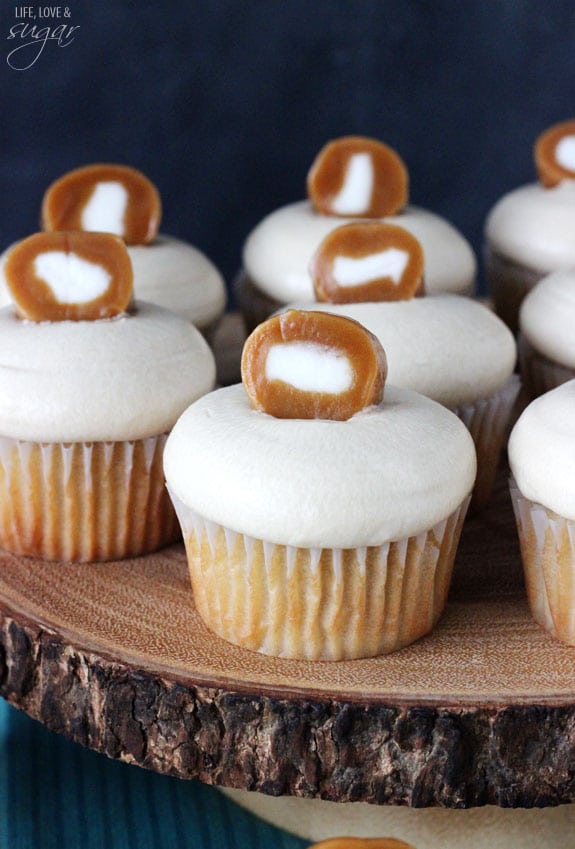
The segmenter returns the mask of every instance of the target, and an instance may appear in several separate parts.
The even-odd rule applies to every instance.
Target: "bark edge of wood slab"
[[[204,630],[190,601],[183,551],[180,546],[126,563],[73,566],[48,565],[0,552],[0,695],[55,732],[107,756],[170,775],[266,794],[413,806],[473,807],[488,804],[519,807],[547,806],[575,802],[575,651],[552,640],[531,621],[523,593],[520,567],[502,475],[494,507],[466,525],[446,616],[430,636],[387,658],[331,664],[271,660],[227,645]],[[122,604],[142,632],[139,643],[119,620],[106,618],[95,603],[106,591],[121,620]],[[188,643],[179,650],[176,636],[162,624],[169,606]],[[145,622],[140,607],[147,593],[157,596]],[[71,607],[68,622],[58,605]]]

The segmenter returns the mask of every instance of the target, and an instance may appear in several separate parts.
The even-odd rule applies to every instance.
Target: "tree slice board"
[[[473,807],[488,804],[531,807],[575,800],[575,650],[552,639],[533,622],[528,611],[505,472],[501,473],[490,509],[465,523],[447,610],[433,633],[395,654],[367,660],[317,663],[269,658],[229,645],[206,630],[195,610],[182,545],[177,545],[145,557],[101,564],[68,565],[0,553],[0,694],[58,733],[108,755],[164,773],[230,787],[279,795],[417,806]]]

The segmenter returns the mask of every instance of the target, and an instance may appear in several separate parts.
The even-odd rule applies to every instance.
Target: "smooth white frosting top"
[[[516,344],[512,333],[493,312],[469,298],[456,295],[440,294],[434,297],[424,297],[392,302],[341,304],[321,303],[288,305],[297,309],[318,310],[349,317],[359,322],[379,339],[386,352],[389,383],[415,390],[450,408],[454,408],[491,397],[503,387],[513,372],[516,359]]]
[[[225,283],[219,271],[205,255],[192,245],[173,237],[160,234],[152,244],[127,246],[134,273],[134,298],[158,304],[183,316],[200,328],[204,328],[221,315],[225,307],[226,299]],[[12,300],[5,282],[4,269],[5,261],[12,245],[0,257],[0,306],[9,305]]]
[[[469,431],[454,414],[429,399],[408,390],[386,386],[383,403],[360,412],[347,421],[282,419],[252,409],[241,383],[209,394],[192,405],[176,423],[165,448],[164,465],[168,485],[180,501],[202,516],[228,528],[272,543],[306,547],[350,547],[375,545],[417,534],[449,516],[472,490],[476,469],[475,451]]]
[[[486,222],[486,240],[493,250],[516,262],[542,272],[549,272],[565,266],[575,265],[575,181],[564,181],[552,188],[545,188],[540,183],[529,184],[516,189],[502,197],[490,212]]]
[[[244,270],[260,289],[280,302],[285,303],[296,300],[309,301],[314,299],[313,286],[308,269],[312,257],[321,241],[335,228],[359,219],[330,216],[316,212],[308,201],[301,201],[280,208],[263,219],[250,234],[245,243],[243,256]],[[443,291],[470,294],[473,288],[476,271],[476,261],[470,245],[456,229],[443,218],[423,209],[409,205],[402,213],[381,220],[404,227],[420,241],[424,252],[426,285],[428,293]]]
[[[508,445],[508,453],[511,470],[522,494],[530,500],[540,503],[564,517],[575,520],[575,379],[546,393],[535,400],[525,409],[513,428]]]
[[[532,288],[521,304],[519,322],[521,331],[532,347],[549,359],[571,368],[575,368],[575,269],[566,269],[554,272],[542,280]]]
[[[187,406],[214,387],[215,365],[212,353],[199,331],[185,319],[161,307],[144,302],[136,302],[133,314],[97,321],[77,321],[34,323],[17,318],[12,307],[0,308],[0,435],[32,441],[60,442],[75,441],[119,441],[137,439],[167,431]]]

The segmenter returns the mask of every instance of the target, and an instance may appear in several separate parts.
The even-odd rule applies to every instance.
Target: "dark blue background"
[[[0,2],[0,247],[37,229],[41,196],[48,182],[73,167],[93,161],[119,161],[138,166],[156,182],[164,199],[164,231],[187,238],[207,252],[230,280],[240,261],[241,244],[248,231],[267,211],[304,195],[306,172],[320,146],[334,136],[351,133],[373,135],[399,150],[411,172],[411,201],[440,212],[458,226],[479,252],[484,215],[501,193],[534,178],[531,150],[534,137],[549,124],[575,115],[575,4],[570,0],[542,4],[533,0],[267,0],[136,0],[73,0],[66,23],[79,26],[73,43],[63,49],[50,41],[29,70],[11,70],[5,58],[17,41],[7,39],[18,3]]]

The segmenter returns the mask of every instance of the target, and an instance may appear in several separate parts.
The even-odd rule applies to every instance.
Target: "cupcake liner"
[[[477,475],[471,499],[470,512],[476,512],[484,507],[492,493],[502,449],[507,437],[512,413],[521,385],[519,377],[514,374],[498,392],[489,398],[456,408],[454,412],[468,428],[475,444],[477,456]]]
[[[232,287],[235,300],[244,319],[247,332],[251,332],[275,312],[283,306],[281,302],[273,298],[262,291],[256,286],[248,275],[242,270],[237,274]]]
[[[222,320],[222,316],[219,316],[202,326],[195,325],[197,330],[200,332],[208,344],[213,347],[216,335]]]
[[[575,378],[575,370],[569,368],[552,361],[534,349],[524,336],[520,334],[517,341],[519,362],[522,379],[526,392],[531,400],[564,383]]]
[[[13,552],[52,560],[83,561],[114,559],[142,554],[164,546],[178,538],[178,523],[164,484],[162,457],[166,434],[130,442],[38,443],[0,437],[0,546]]]
[[[429,632],[440,617],[445,605],[462,524],[469,502],[467,498],[452,515],[432,528],[412,537],[378,546],[349,549],[303,548],[271,543],[229,530],[198,515],[172,494],[184,537],[196,607],[206,626],[229,642],[269,655],[314,660],[339,660],[374,656],[399,649]]]
[[[515,481],[510,479],[510,492],[518,531],[528,597],[532,615],[539,625],[558,639],[571,645],[575,645],[575,521],[564,518],[540,504],[525,498],[521,493]]]
[[[485,253],[485,271],[489,290],[492,296],[496,313],[515,334],[518,330],[518,318],[521,302],[531,289],[544,277],[547,272],[534,269],[516,262],[497,253],[487,246]]]

